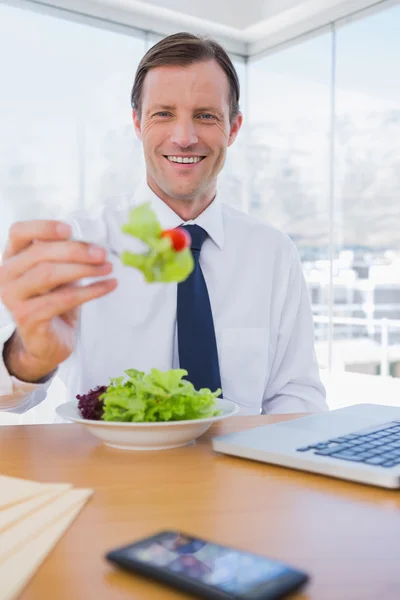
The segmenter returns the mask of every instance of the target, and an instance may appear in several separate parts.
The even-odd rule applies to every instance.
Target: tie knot
[[[207,232],[201,227],[197,225],[184,225],[185,230],[190,234],[192,242],[191,243],[191,250],[200,252],[203,244],[207,236]]]

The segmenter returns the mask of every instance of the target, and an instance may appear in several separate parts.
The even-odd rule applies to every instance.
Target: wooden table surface
[[[111,599],[116,600],[168,600],[189,597],[163,586],[113,568],[103,558],[106,551],[166,528],[176,529],[284,561],[310,573],[311,581],[297,598],[319,600],[399,600],[400,593],[400,493],[356,484],[217,454],[211,450],[210,436],[273,422],[286,417],[253,416],[232,418],[215,426],[192,446],[167,451],[143,453],[115,450],[104,446],[80,425],[37,425],[0,427],[0,473],[45,482],[69,482],[78,487],[91,487],[95,493],[22,593],[21,600],[41,600],[46,597],[61,600]]]

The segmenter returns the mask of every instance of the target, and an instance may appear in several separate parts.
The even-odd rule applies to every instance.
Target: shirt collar
[[[222,250],[224,242],[224,233],[222,213],[222,209],[217,195],[211,203],[196,219],[184,222],[180,216],[176,213],[150,189],[150,188],[144,181],[137,189],[134,195],[134,204],[137,205],[146,202],[150,202],[151,207],[155,213],[163,229],[170,229],[175,228],[184,224],[197,224],[203,228],[214,243]]]

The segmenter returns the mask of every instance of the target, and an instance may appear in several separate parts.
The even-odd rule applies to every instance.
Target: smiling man
[[[268,224],[261,223],[229,206],[229,198],[222,198],[217,191],[217,179],[225,161],[227,150],[237,137],[243,120],[239,108],[239,80],[229,56],[217,42],[182,32],[163,39],[146,53],[138,67],[131,96],[134,128],[143,145],[147,180],[126,199],[85,214],[72,215],[68,222],[40,221],[17,223],[11,229],[0,272],[0,295],[10,323],[2,329],[3,347],[0,369],[0,409],[22,412],[42,401],[57,370],[67,383],[70,399],[121,374],[130,367],[138,370],[185,368],[194,387],[222,388],[224,396],[238,403],[242,413],[315,411],[327,408],[315,356],[312,314],[298,253],[291,239]],[[124,268],[118,260],[108,261],[105,248],[110,245],[121,251],[128,244],[120,229],[133,205],[150,202],[164,230],[184,225],[190,231],[195,268],[186,281],[178,284],[147,284],[139,271]],[[84,242],[72,241],[71,234],[78,238]]]
[[[152,190],[169,206],[185,220],[193,219],[203,212],[214,199],[216,192],[217,177],[224,164],[227,149],[234,141],[242,123],[242,116],[238,109],[239,83],[233,67],[226,61],[229,72],[227,76],[222,65],[214,59],[204,60],[186,64],[168,64],[177,50],[177,61],[180,47],[171,49],[171,58],[152,49],[156,58],[144,63],[139,69],[132,96],[135,128],[138,136],[142,141],[146,159],[147,181]],[[142,78],[143,70],[147,70],[146,77]]]

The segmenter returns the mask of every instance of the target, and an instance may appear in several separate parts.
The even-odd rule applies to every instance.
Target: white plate
[[[73,401],[66,402],[56,408],[57,414],[63,419],[84,425],[92,434],[101,439],[104,444],[115,448],[127,450],[161,450],[174,448],[188,444],[206,432],[213,423],[232,416],[238,412],[238,406],[231,401],[224,399],[216,399],[216,408],[222,411],[221,415],[213,417],[192,420],[161,422],[142,422],[138,423],[128,422],[102,421],[84,419],[79,411],[77,402]]]

